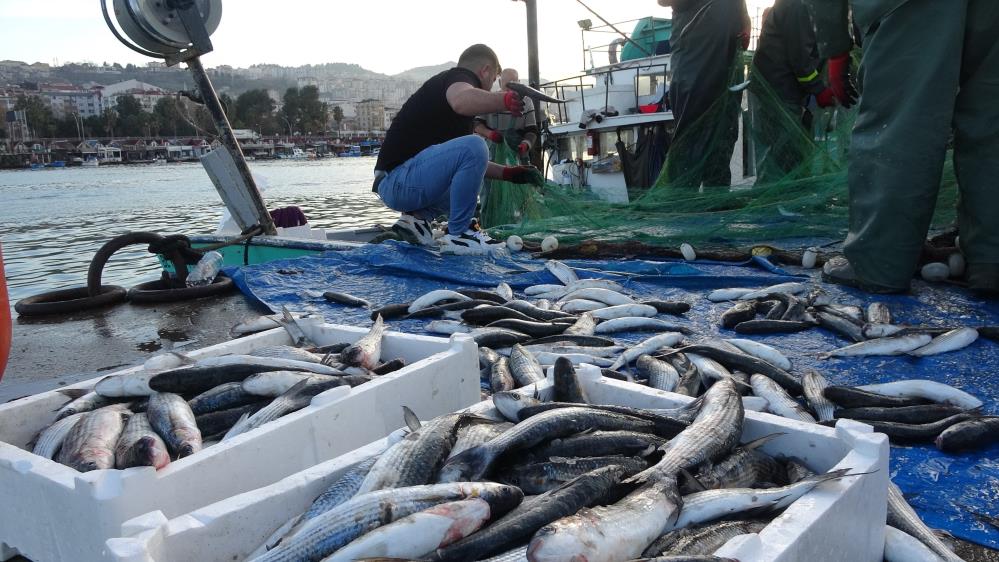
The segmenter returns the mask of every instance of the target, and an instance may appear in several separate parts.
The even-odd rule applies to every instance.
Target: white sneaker
[[[486,232],[476,229],[477,225],[473,223],[472,227],[459,235],[446,234],[437,240],[442,254],[471,255],[486,254],[493,250],[503,248],[504,245],[502,241],[492,239]]]
[[[428,221],[419,219],[412,215],[403,213],[393,226],[392,229],[402,236],[409,242],[424,246],[432,246],[435,242],[431,227]]]

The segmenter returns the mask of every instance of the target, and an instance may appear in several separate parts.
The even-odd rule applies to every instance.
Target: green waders
[[[999,0],[906,0],[876,21],[863,21],[871,0],[854,0],[854,12],[864,33],[864,55],[860,75],[862,90],[859,112],[852,137],[849,174],[850,222],[844,252],[863,283],[893,289],[906,289],[915,271],[934,210],[950,135],[954,133],[954,164],[960,190],[959,221],[961,245],[969,265],[999,264],[999,40]]]

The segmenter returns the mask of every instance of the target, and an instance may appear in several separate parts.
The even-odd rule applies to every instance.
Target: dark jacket
[[[821,73],[823,60],[819,57],[815,30],[805,0],[777,0],[764,21],[753,63],[774,91],[785,103],[803,105],[809,95],[817,95],[826,88]]]

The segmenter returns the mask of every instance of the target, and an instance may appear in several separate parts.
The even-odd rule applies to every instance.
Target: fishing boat
[[[100,161],[96,158],[90,157],[82,161],[81,165],[84,167],[97,167],[100,165]]]
[[[674,117],[668,106],[668,94],[671,75],[670,39],[673,29],[671,19],[647,17],[641,19],[595,26],[588,20],[581,20],[583,59],[590,64],[580,74],[542,84],[543,91],[567,103],[544,106],[549,123],[545,132],[547,178],[555,183],[587,189],[599,198],[612,203],[629,203],[629,188],[648,188],[658,175],[674,126]],[[731,164],[733,185],[751,181],[753,171],[743,166],[743,150],[735,150]],[[642,162],[651,169],[629,169],[628,161],[647,155],[652,162]],[[620,35],[608,44],[592,45],[589,41],[592,36],[605,37],[609,35]],[[634,27],[629,36],[619,33],[629,25]],[[738,144],[745,144],[740,121]],[[604,62],[596,57],[607,57]]]

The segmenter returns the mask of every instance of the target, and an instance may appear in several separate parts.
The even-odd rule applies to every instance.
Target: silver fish
[[[539,399],[529,396],[514,392],[496,392],[492,397],[494,405],[503,417],[509,421],[515,423],[520,421],[520,411],[528,407],[536,406],[542,403]]]
[[[828,382],[822,375],[815,371],[808,371],[802,378],[802,384],[805,396],[809,405],[815,413],[819,421],[830,421],[835,419],[834,413],[835,405],[828,399],[824,395],[824,389],[828,386]]]
[[[576,314],[584,312],[593,311],[608,307],[608,305],[602,302],[584,299],[575,299],[564,302],[559,309],[564,312]]]
[[[489,370],[490,389],[494,392],[510,391],[516,388],[516,382],[510,370],[508,357],[499,357],[491,366]]]
[[[794,295],[804,293],[809,290],[809,285],[802,283],[789,282],[775,285],[747,293],[738,297],[739,300],[751,300],[765,297],[772,294],[779,293]]]
[[[916,538],[946,562],[963,562],[963,560],[947,547],[933,531],[923,522],[904,498],[901,491],[893,482],[889,481],[888,496],[887,524]]]
[[[626,305],[618,305],[606,307],[592,312],[593,319],[602,320],[608,320],[625,317],[653,317],[658,314],[658,310],[654,306],[643,304],[628,304]]]
[[[455,440],[458,429],[474,418],[469,414],[451,414],[440,416],[422,425],[410,409],[405,408],[407,423],[412,431],[406,437],[383,453],[367,475],[358,490],[358,495],[379,490],[429,484],[438,466],[448,455]]]
[[[819,355],[820,360],[832,357],[871,356],[898,355],[907,353],[925,345],[931,341],[931,336],[923,334],[913,334],[911,335],[873,339],[839,348]]]
[[[648,379],[649,386],[656,389],[671,392],[674,390],[679,382],[680,375],[675,368],[667,362],[658,360],[648,355],[642,355],[638,357],[636,365],[639,373]]]
[[[602,302],[608,305],[612,305],[635,304],[634,299],[616,291],[602,288],[583,288],[569,292],[559,300],[568,301],[575,299],[582,299]]]
[[[745,295],[754,292],[756,289],[746,288],[730,288],[726,289],[718,289],[713,291],[707,295],[708,300],[715,302],[722,302],[736,300]]]
[[[457,438],[449,454],[448,459],[457,455],[464,451],[485,443],[509,429],[513,427],[514,424],[510,422],[497,422],[493,423],[481,423],[469,424],[458,430]]]
[[[111,404],[112,400],[100,395],[95,392],[89,392],[71,401],[59,409],[56,416],[57,420],[79,413],[93,411],[102,408]]]
[[[385,329],[381,315],[378,315],[373,325],[368,333],[353,344],[341,352],[341,361],[349,366],[358,366],[373,369],[381,362],[381,345],[382,339]]]
[[[979,335],[977,329],[964,327],[952,330],[936,337],[927,344],[908,353],[913,356],[922,357],[954,351],[965,348],[977,340]]]
[[[921,379],[909,379],[877,384],[870,384],[857,387],[863,390],[889,396],[908,398],[924,398],[935,402],[949,404],[967,409],[979,408],[983,405],[982,401],[969,393],[949,385],[931,380]]]
[[[791,362],[778,350],[768,345],[752,340],[736,338],[731,338],[724,341],[736,347],[742,352],[756,357],[783,369],[786,370],[791,370]]]
[[[593,335],[597,325],[594,314],[590,312],[584,312],[577,321],[564,331],[563,334],[570,335]]]
[[[943,559],[918,539],[890,525],[885,526],[884,562],[941,562]]]
[[[160,436],[154,431],[147,418],[146,413],[136,413],[131,416],[127,423],[116,444],[115,451],[115,467],[121,469],[140,466],[151,466],[158,470],[164,467],[170,463],[170,456],[166,445]]]
[[[761,532],[769,524],[769,521],[750,520],[737,520],[735,521],[724,521],[696,527],[690,527],[680,530],[672,531],[656,540],[642,555],[657,557],[646,562],[737,562],[727,558],[723,559],[710,555],[736,536]]]
[[[120,375],[113,375],[107,376],[98,381],[94,387],[94,392],[101,396],[111,398],[134,397],[147,397],[156,391],[150,389],[149,382],[160,370],[154,371],[144,370],[139,372]]]
[[[888,307],[885,303],[875,302],[867,306],[865,318],[866,322],[874,324],[892,324],[892,315]]]
[[[412,514],[364,534],[323,560],[327,562],[350,562],[376,556],[404,559],[421,559],[434,552],[477,531],[484,526],[494,514],[488,501],[478,498],[471,498],[437,505],[423,511]]]
[[[768,377],[758,374],[753,374],[750,378],[750,383],[753,389],[754,394],[768,401],[767,412],[787,418],[812,423],[816,422],[815,418],[810,414],[779,385]]]
[[[638,317],[620,317],[600,323],[594,330],[594,334],[606,334],[620,332],[633,331],[690,332],[688,328],[682,327],[674,323],[654,318]]]
[[[676,332],[666,332],[649,338],[630,348],[624,352],[621,356],[610,368],[615,369],[630,363],[635,360],[641,355],[646,354],[650,354],[662,348],[677,345],[683,338],[683,334]]]
[[[115,446],[130,412],[124,408],[109,407],[88,412],[74,425],[65,438],[56,460],[81,472],[114,468],[115,458]]]
[[[512,289],[508,283],[502,282],[497,286],[495,291],[503,300],[508,301],[512,300],[514,298],[514,294]]]
[[[358,495],[346,502],[310,520],[295,534],[262,556],[254,559],[258,562],[298,562],[304,560],[319,560],[374,529],[412,514],[446,502],[469,498],[481,498],[487,501],[516,505],[524,495],[514,487],[485,482],[460,482],[456,483],[418,486],[396,489],[389,489]]]
[[[608,367],[615,362],[610,359],[586,354],[576,353],[564,353],[538,352],[533,354],[541,365],[553,365],[558,358],[562,357],[570,361],[575,365],[588,364],[594,365],[600,367]]]
[[[435,305],[440,302],[445,300],[468,301],[472,300],[471,298],[455,291],[442,289],[432,291],[423,295],[412,302],[408,308],[408,312],[411,314],[424,309]]]
[[[510,371],[519,386],[526,386],[535,383],[545,381],[545,376],[544,371],[538,361],[532,353],[519,344],[514,344],[512,347],[509,362]]]
[[[528,548],[528,558],[533,562],[548,562],[572,560],[584,560],[588,562],[616,562],[636,558],[665,528],[675,521],[680,510],[680,499],[675,489],[675,482],[657,481],[633,492],[615,504],[584,509],[574,515],[561,519],[542,528],[534,535]]]
[[[565,285],[569,285],[574,282],[579,281],[579,279],[575,272],[569,266],[557,260],[547,260],[544,267]]]
[[[572,282],[565,286],[569,292],[581,289],[600,288],[617,292],[621,292],[624,290],[622,286],[616,282],[608,279],[598,279],[593,278],[589,279],[580,279]]]
[[[46,458],[53,459],[58,452],[64,440],[73,428],[87,412],[82,412],[62,418],[56,421],[39,433],[32,451],[35,454]]]
[[[552,343],[548,344],[534,344],[522,346],[533,354],[543,353],[562,354],[578,354],[608,358],[616,356],[623,352],[625,348],[621,346],[609,346],[605,347],[585,346],[577,346],[560,343]]]
[[[727,488],[694,493],[683,497],[683,509],[673,525],[664,527],[664,531],[682,528],[753,510],[776,510],[785,508],[822,483],[844,477],[852,469],[844,468],[805,478],[795,483],[780,487],[763,489],[751,488]]]
[[[267,357],[283,359],[288,359],[316,363],[322,363],[323,356],[318,354],[312,353],[306,350],[292,346],[282,345],[269,346],[256,349],[250,352],[250,355],[261,357]]]
[[[540,284],[527,287],[524,291],[525,295],[532,296],[559,291],[565,291],[565,285],[547,284]]]
[[[717,382],[709,388],[701,398],[701,406],[693,422],[663,448],[665,454],[655,466],[630,479],[638,482],[664,480],[672,481],[675,486],[677,472],[688,469],[708,460],[714,460],[728,453],[738,441],[741,434],[744,416],[744,408],[739,394],[732,379],[728,378]]]
[[[304,380],[327,377],[327,375],[319,375],[297,371],[270,371],[248,376],[240,385],[245,393],[263,397],[276,397],[286,392],[296,384]]]
[[[498,458],[506,451],[532,447],[544,440],[570,435],[588,429],[649,431],[655,426],[653,422],[632,416],[584,407],[565,407],[546,411],[533,416],[519,423],[509,430],[484,444],[465,451],[449,460],[440,471],[439,481],[458,481],[469,478],[478,479],[485,475]]]
[[[151,395],[147,408],[147,413],[149,424],[164,440],[169,448],[178,458],[183,458],[202,450],[202,437],[193,413],[189,405],[181,396],[171,393],[158,393]]]
[[[313,397],[327,390],[345,384],[339,377],[319,377],[300,381],[283,394],[275,398],[266,406],[251,415],[245,415],[238,420],[223,437],[223,442],[236,436],[254,429],[288,414],[309,406]]]
[[[730,455],[714,464],[706,463],[699,468],[696,476],[691,475],[688,479],[687,485],[681,488],[681,492],[690,493],[712,489],[751,487],[760,482],[781,483],[784,479],[784,470],[775,459],[757,449],[768,442],[785,434],[775,433],[760,438],[735,448]]]

